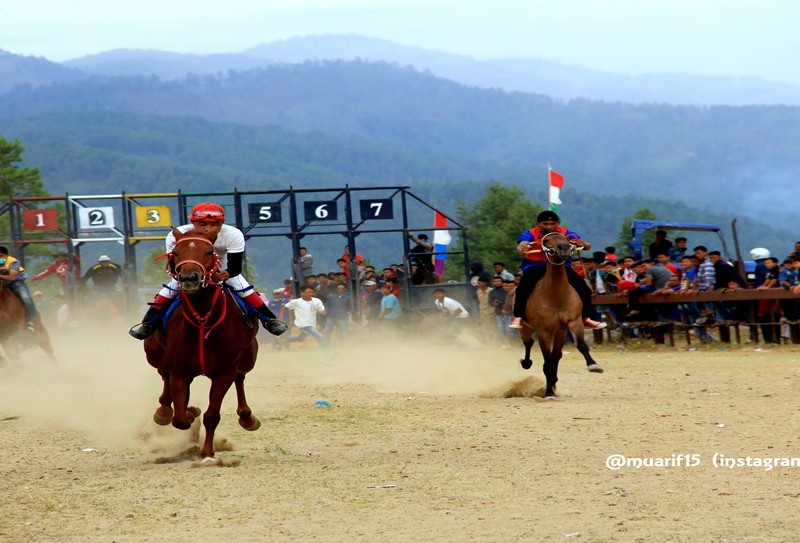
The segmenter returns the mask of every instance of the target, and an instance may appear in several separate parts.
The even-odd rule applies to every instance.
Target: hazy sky
[[[634,73],[676,71],[700,74],[754,76],[800,84],[800,31],[800,0],[330,0],[0,0],[0,48],[16,54],[43,56],[56,62],[118,48],[155,49],[187,53],[237,52],[256,45],[295,36],[332,33],[353,33],[480,58],[515,57],[539,58],[610,71]]]

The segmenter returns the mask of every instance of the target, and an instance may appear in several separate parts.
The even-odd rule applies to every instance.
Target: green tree
[[[467,229],[467,243],[470,260],[480,260],[489,271],[493,261],[504,261],[508,269],[513,271],[518,265],[521,257],[516,250],[516,240],[522,231],[534,225],[536,215],[544,209],[530,202],[522,189],[515,186],[504,186],[497,182],[493,182],[487,186],[483,197],[470,203],[458,202],[457,207],[457,216]],[[459,259],[454,258],[453,263],[448,265],[450,270],[460,271],[463,267],[463,258]]]
[[[647,208],[640,208],[635,212],[633,216],[627,216],[623,219],[618,241],[614,245],[619,255],[624,256],[630,253],[629,243],[633,240],[633,236],[631,228],[633,220],[637,219],[648,220],[657,220],[656,214]],[[654,233],[648,232],[643,236],[643,247],[649,245],[654,239]]]
[[[24,148],[20,142],[16,140],[12,142],[0,136],[0,197],[4,202],[13,197],[30,196],[46,196],[47,192],[44,188],[38,168],[23,168],[18,165],[22,160],[22,155]]]

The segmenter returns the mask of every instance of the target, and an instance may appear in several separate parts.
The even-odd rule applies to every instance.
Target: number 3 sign
[[[95,208],[79,208],[79,219],[80,229],[84,230],[93,229],[108,229],[114,227],[114,216],[112,207],[99,207]]]

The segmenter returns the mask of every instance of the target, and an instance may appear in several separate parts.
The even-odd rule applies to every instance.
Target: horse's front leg
[[[158,370],[158,372],[161,376],[163,385],[162,392],[159,398],[159,405],[153,416],[153,421],[160,425],[167,425],[171,423],[174,414],[172,406],[173,401],[170,391],[170,376],[168,371],[164,370]]]
[[[237,396],[237,414],[239,417],[239,423],[242,428],[249,431],[254,431],[259,429],[261,424],[258,418],[253,415],[251,409],[247,403],[244,388],[245,373],[237,373],[236,377],[234,382]]]
[[[233,371],[219,376],[212,380],[209,395],[209,402],[208,407],[203,416],[203,424],[205,431],[205,438],[200,454],[202,458],[214,457],[214,448],[213,444],[215,432],[220,420],[220,412],[222,402],[234,379],[234,375],[235,369]]]
[[[523,324],[523,328],[519,332],[521,338],[525,349],[524,358],[520,360],[521,367],[526,370],[532,368],[532,361],[530,357],[531,350],[534,342],[532,329],[527,326],[527,324]]]
[[[592,358],[589,347],[585,340],[585,334],[582,323],[577,322],[570,325],[570,330],[575,338],[577,348],[584,357],[588,371],[598,373],[603,373],[604,371],[602,367]]]
[[[192,379],[179,375],[173,375],[170,375],[170,383],[169,388],[173,402],[174,414],[172,418],[172,425],[177,428],[183,430],[188,430],[191,426],[196,416],[196,411],[192,410],[188,408],[189,396],[189,390]]]

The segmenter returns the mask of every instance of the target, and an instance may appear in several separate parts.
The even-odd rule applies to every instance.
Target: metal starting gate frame
[[[432,253],[440,255],[464,255],[464,279],[469,276],[466,230],[458,221],[412,193],[408,186],[354,187],[315,189],[296,189],[291,186],[285,190],[208,192],[127,193],[13,198],[0,207],[0,216],[8,214],[11,239],[1,242],[13,246],[12,252],[25,265],[25,249],[31,245],[60,245],[69,256],[67,280],[67,296],[74,303],[78,298],[79,285],[75,267],[83,246],[118,244],[122,247],[122,263],[126,279],[123,286],[127,311],[139,311],[136,247],[142,242],[163,242],[171,227],[186,224],[192,207],[200,202],[213,201],[226,208],[226,222],[241,229],[247,239],[282,237],[290,240],[292,256],[298,258],[302,240],[308,236],[344,236],[351,255],[357,254],[357,238],[362,235],[395,233],[402,236],[406,305],[414,306],[408,261],[411,245],[407,231],[436,231],[431,225],[433,212],[439,213],[447,219],[447,226],[437,230],[447,230],[461,239],[461,250]],[[358,310],[358,296],[353,296],[354,310]],[[248,251],[254,252],[253,243],[248,241]],[[457,288],[466,284],[448,285]]]

